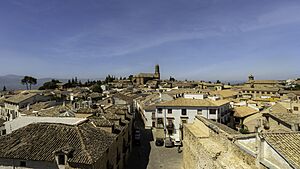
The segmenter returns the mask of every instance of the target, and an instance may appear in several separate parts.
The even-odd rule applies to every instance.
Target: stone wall
[[[232,142],[233,137],[229,134],[225,132],[213,124],[204,123],[196,117],[194,125],[184,125],[184,135],[183,168],[186,169],[191,169],[189,168],[197,169],[208,168],[212,169],[217,168],[234,168],[245,169],[260,168],[261,166],[257,167],[255,163],[257,158],[245,152]],[[207,135],[207,129],[209,132]],[[202,130],[204,132],[198,132]],[[200,130],[195,130],[198,128]]]

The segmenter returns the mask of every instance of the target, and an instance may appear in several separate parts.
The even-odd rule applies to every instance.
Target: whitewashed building
[[[229,109],[230,111],[230,102],[226,100],[218,100],[216,101],[208,99],[196,99],[178,98],[178,99],[161,103],[156,105],[156,109],[155,116],[156,121],[155,128],[164,128],[165,137],[169,136],[172,138],[177,139],[181,137],[182,124],[187,123],[193,123],[194,119],[196,115],[200,115],[206,118],[222,123],[228,122],[230,114]]]
[[[6,99],[5,100],[4,102],[5,118],[10,121],[20,116],[20,114],[19,110],[23,108],[28,107],[33,104],[37,102],[41,102],[49,100],[49,98],[40,94],[34,93],[30,93],[24,92],[13,96]]]

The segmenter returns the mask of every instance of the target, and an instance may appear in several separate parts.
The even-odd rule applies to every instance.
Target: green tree
[[[216,83],[219,84],[222,82],[219,80],[217,80]]]
[[[105,79],[105,83],[113,82],[114,79],[115,81],[115,77],[110,75],[108,75]]]
[[[29,76],[25,76],[23,77],[25,78],[21,79],[21,83],[24,85],[26,85],[26,89],[28,90],[29,88],[31,91],[31,86],[37,84],[37,79],[33,77]]]
[[[29,76],[25,76],[23,77],[25,78],[21,79],[21,83],[24,85],[26,85],[26,89],[28,90],[28,82]]]
[[[101,84],[96,83],[96,85],[95,83],[92,87],[92,91],[95,92],[102,93],[103,91],[101,87]]]
[[[4,87],[3,85],[3,90],[1,91],[6,91],[7,90],[5,85]]]
[[[51,79],[53,80],[44,83],[43,86],[40,87],[39,90],[53,89],[57,88],[57,83],[61,83],[60,82],[59,80]]]
[[[131,81],[132,81],[133,77],[133,75],[129,75],[128,79]]]
[[[170,75],[169,81],[170,81],[174,82],[175,80],[175,78],[171,76]]]
[[[31,90],[31,86],[34,85],[38,84],[37,83],[37,79],[33,77],[29,77],[28,83],[29,85],[30,90]]]

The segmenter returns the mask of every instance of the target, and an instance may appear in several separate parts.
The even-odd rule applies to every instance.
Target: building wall
[[[261,139],[260,146],[260,153],[259,158],[260,162],[264,164],[265,166],[269,168],[283,169],[288,169],[293,168],[274,150],[266,141],[262,140]]]
[[[283,124],[282,124],[279,122],[270,117],[269,116],[268,120],[270,128],[270,130],[281,130],[288,131],[292,131],[291,126],[287,126]]]
[[[163,118],[164,127],[165,129],[168,124],[169,119],[173,121],[174,126],[174,130],[172,135],[171,133],[171,138],[180,138],[181,134],[180,129],[183,123],[183,120],[186,120],[187,123],[193,123],[196,116],[196,115],[200,115],[208,119],[211,119],[216,121],[220,121],[219,119],[224,122],[227,120],[225,119],[229,120],[229,114],[225,114],[225,113],[229,108],[229,107],[226,103],[225,105],[218,107],[166,107],[162,108],[162,113],[159,113],[158,108],[160,107],[157,107],[156,112],[156,120],[159,118]],[[182,109],[186,109],[186,115],[182,115]],[[210,110],[216,110],[216,113],[214,114],[211,113]],[[168,109],[172,109],[172,114],[168,113]]]
[[[55,162],[37,161],[22,160],[14,159],[6,159],[0,158],[0,168],[3,169],[59,169],[56,163]],[[20,161],[25,161],[26,163],[26,167],[21,167],[20,165]]]
[[[183,169],[192,169],[221,168],[230,168],[249,169],[258,168],[255,163],[255,157],[248,154],[243,151],[229,140],[226,133],[217,128],[218,133],[214,131],[208,127],[203,122],[196,118],[194,124],[184,125],[183,131],[184,135],[183,146],[184,144],[183,159]],[[214,126],[216,128],[213,124],[210,124],[210,127]]]
[[[156,119],[155,115],[155,111],[150,111],[142,110],[142,114],[144,115],[145,119],[144,118],[144,123],[146,127],[152,127],[152,122],[155,121],[155,117]],[[154,114],[154,118],[153,116]]]

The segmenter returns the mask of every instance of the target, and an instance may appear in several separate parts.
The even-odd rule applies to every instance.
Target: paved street
[[[160,169],[158,168],[167,169],[181,169],[182,153],[177,153],[177,148],[165,148],[164,146],[160,147],[157,147],[154,140],[155,136],[155,130],[147,129],[143,127],[142,123],[138,122],[137,123],[141,130],[141,145],[139,146],[134,146],[131,154],[128,161],[127,169]]]

